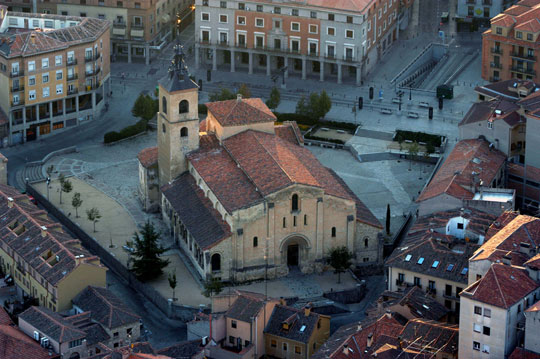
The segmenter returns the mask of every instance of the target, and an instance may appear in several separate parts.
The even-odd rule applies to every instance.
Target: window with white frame
[[[254,41],[255,39],[255,47],[258,48],[263,48],[264,46],[264,34],[255,34]]]
[[[62,65],[62,55],[59,55],[55,56],[55,65],[58,66]]]
[[[228,32],[224,31],[220,31],[219,34],[219,40],[221,44],[227,44],[228,42]]]
[[[34,90],[30,90],[29,93],[29,99],[31,100],[35,100],[36,98],[36,91]]]
[[[298,32],[300,31],[300,23],[296,22],[291,22],[291,31]]]
[[[20,99],[18,94],[14,94],[13,97],[13,104],[15,105],[19,104],[19,101]]]
[[[210,21],[210,14],[205,12],[202,12],[201,15],[201,21]]]
[[[310,55],[317,55],[318,51],[318,42],[314,40],[308,40],[308,51]]]
[[[348,28],[345,32],[345,37],[348,39],[354,39],[354,30],[350,30]]]
[[[240,25],[246,25],[246,17],[244,16],[238,16],[237,19],[237,24]]]
[[[379,20],[382,16],[382,9],[379,9],[378,16]]]
[[[368,21],[368,26],[367,27],[369,32],[371,29],[371,21]]]
[[[482,332],[482,326],[480,325],[481,324],[473,323],[473,328],[474,332],[475,332],[479,333]]]
[[[386,19],[383,23],[383,30],[386,30],[387,24]]]
[[[384,7],[384,13],[388,12],[387,11],[387,5],[385,2]]]
[[[28,64],[28,70],[29,72],[34,71],[35,71],[35,61],[29,61]]]
[[[473,341],[473,349],[479,351],[480,349],[480,343],[475,341]]]
[[[210,31],[208,30],[201,30],[201,41],[206,42],[210,42]]]
[[[69,63],[73,63],[75,59],[74,51],[71,51],[67,53],[67,62]]]
[[[30,86],[34,86],[36,84],[36,80],[35,76],[29,76],[28,79],[28,85]]]
[[[42,97],[49,97],[50,92],[49,91],[49,87],[43,87],[42,90]]]
[[[49,81],[49,73],[43,73],[42,76],[42,83],[48,83]]]
[[[57,70],[56,73],[56,80],[62,80],[63,78],[63,70]]]
[[[330,36],[335,36],[335,28],[333,27],[327,27],[327,35]]]
[[[313,34],[317,34],[318,32],[318,25],[312,24],[310,24],[309,27],[309,33]]]
[[[300,50],[300,39],[291,39],[290,43],[291,47],[291,51],[295,52],[299,52]]]
[[[350,61],[352,61],[354,58],[354,48],[350,46],[345,46],[344,49],[344,59]]]
[[[255,26],[258,27],[264,27],[264,19],[262,18],[255,18]]]
[[[56,85],[56,94],[62,94],[63,92],[63,84],[60,84]]]
[[[12,26],[18,26],[18,19],[16,18],[10,17],[9,20],[9,25]]]
[[[244,32],[237,32],[237,45],[242,46],[246,46],[246,33]]]
[[[490,353],[490,349],[489,345],[485,344],[483,346],[482,352],[490,354],[488,353]]]
[[[50,20],[45,20],[44,23],[44,27],[47,28],[54,28],[54,21]]]
[[[378,29],[378,36],[381,36],[382,31],[381,30],[381,26],[379,26]]]
[[[222,23],[228,23],[228,15],[224,14],[220,14],[219,17],[219,22]]]
[[[49,58],[42,58],[42,68],[44,69],[49,67]]]

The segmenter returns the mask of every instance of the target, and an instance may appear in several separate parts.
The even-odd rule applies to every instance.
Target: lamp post
[[[46,183],[47,189],[47,200],[49,200],[49,191],[50,177],[47,177]]]

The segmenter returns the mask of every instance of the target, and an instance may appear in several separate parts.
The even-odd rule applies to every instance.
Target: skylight
[[[427,305],[423,304],[422,306],[426,309],[429,310],[429,307]]]
[[[422,257],[420,257],[417,262],[417,264],[421,265],[424,261],[424,258]]]
[[[472,163],[473,162],[476,164],[480,164],[482,162],[479,158],[475,157],[472,159]]]
[[[412,256],[413,255],[408,254],[405,258],[406,263],[407,262],[411,260]]]
[[[439,264],[439,261],[435,260],[432,265],[432,268],[437,268]]]
[[[462,275],[466,275],[468,272],[468,268],[466,267],[462,269],[461,273]]]
[[[300,329],[300,332],[304,332],[306,328],[305,324],[304,326],[303,324]]]
[[[453,270],[454,266],[454,264],[449,264],[447,268],[447,271],[451,272]]]

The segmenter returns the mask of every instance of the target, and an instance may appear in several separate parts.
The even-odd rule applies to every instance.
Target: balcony
[[[22,76],[24,76],[24,72],[23,70],[19,70],[17,71],[11,71],[10,74],[10,78],[14,78]]]
[[[503,54],[503,50],[501,48],[497,47],[492,47],[491,49],[491,53],[496,54],[502,55]]]
[[[86,76],[90,76],[94,75],[94,70],[92,69],[90,70],[86,70],[85,73]]]
[[[257,49],[261,50],[265,48],[264,45],[260,44],[257,45],[257,43],[254,48]]]
[[[498,77],[491,76],[493,77],[490,77],[489,81],[492,82],[496,82],[500,81],[500,78]]]
[[[101,55],[100,52],[96,52],[94,55],[94,60],[98,60],[99,59]]]
[[[67,60],[67,64],[68,66],[72,66],[77,65],[77,59],[75,58],[68,58]]]
[[[141,24],[132,24],[131,27],[130,36],[133,38],[143,38],[144,36],[144,26]]]
[[[68,88],[67,93],[68,95],[72,95],[78,93],[78,89],[76,88]]]
[[[229,44],[228,40],[220,40],[219,43],[219,45],[224,46],[228,46]]]
[[[511,55],[513,57],[522,59],[530,61],[536,61],[536,56],[532,55],[529,55],[524,53],[512,52]]]
[[[467,0],[466,3],[469,4],[476,4],[476,0]]]
[[[123,21],[114,20],[113,23],[113,28],[125,29],[127,25],[127,23]]]
[[[78,75],[76,74],[68,74],[67,76],[67,80],[70,81],[76,80],[78,77]]]
[[[308,56],[314,57],[318,57],[319,55],[318,51],[308,51]]]
[[[427,288],[426,289],[426,293],[435,296],[437,291],[436,288],[433,288],[429,287]]]
[[[94,60],[93,56],[85,56],[85,63],[87,63],[93,61],[94,61]]]
[[[486,5],[488,6],[492,5],[492,0],[482,0],[482,5]]]
[[[502,65],[499,63],[497,63],[491,62],[490,65],[491,68],[502,69]]]
[[[336,59],[336,54],[334,53],[325,53],[325,58],[330,59]]]
[[[534,69],[521,67],[517,66],[510,66],[511,71],[523,73],[531,75],[535,76],[536,72]]]
[[[290,48],[289,51],[290,53],[295,54],[300,54],[300,48]]]
[[[95,75],[99,74],[101,70],[100,66],[99,68],[98,66],[95,71]]]
[[[449,299],[459,301],[459,297],[452,295],[452,293],[450,292],[446,292],[446,290],[443,294],[443,297]]]
[[[351,62],[355,61],[355,60],[354,56],[350,55],[344,55],[343,58],[344,61]]]
[[[245,48],[247,47],[247,44],[245,43],[238,43],[237,42],[236,47]]]
[[[16,86],[12,86],[11,88],[11,92],[19,92],[24,90],[24,85],[18,85]]]
[[[23,106],[24,104],[24,100],[22,99],[20,99],[16,101],[11,101],[11,105],[12,107],[19,106]]]
[[[119,36],[124,37],[126,34],[126,30],[127,24],[123,21],[119,21],[115,20],[113,23],[113,27],[112,34],[114,36]]]

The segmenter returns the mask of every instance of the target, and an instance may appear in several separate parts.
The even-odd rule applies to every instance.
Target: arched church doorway
[[[299,245],[297,244],[291,244],[287,246],[287,265],[290,266],[294,267],[299,265]]]

